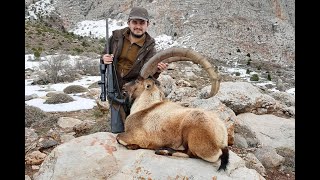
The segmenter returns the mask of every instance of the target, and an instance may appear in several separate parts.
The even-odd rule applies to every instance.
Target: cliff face
[[[252,66],[262,68],[275,74],[288,77],[291,85],[294,85],[295,49],[295,0],[216,0],[212,1],[202,0],[165,0],[161,1],[151,0],[121,0],[117,1],[105,0],[53,0],[52,2],[62,21],[63,25],[67,30],[72,28],[77,22],[85,20],[94,20],[103,19],[107,16],[111,18],[126,20],[129,12],[132,6],[141,6],[147,8],[151,17],[151,24],[149,28],[149,33],[153,36],[164,34],[170,35],[177,41],[181,43],[186,47],[191,47],[210,58],[223,63],[240,63],[245,64],[250,58]]]

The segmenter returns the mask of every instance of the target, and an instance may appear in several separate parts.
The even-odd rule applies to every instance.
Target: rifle
[[[111,131],[112,133],[116,133],[123,132],[124,130],[124,125],[120,115],[120,109],[122,104],[123,106],[126,102],[125,99],[118,98],[120,94],[118,86],[117,87],[118,81],[114,82],[114,77],[116,77],[115,70],[113,64],[113,63],[105,65],[102,60],[101,62],[100,60],[100,71],[101,79],[102,80],[97,83],[101,85],[101,92],[100,97],[101,101],[106,101],[106,93],[105,89],[107,89],[107,95],[110,106],[111,118]],[[108,27],[108,18],[106,18],[106,36],[105,53],[108,54],[110,53],[109,47],[109,43],[108,38],[109,38]],[[107,85],[106,87],[105,79],[106,67],[104,66],[107,66]]]

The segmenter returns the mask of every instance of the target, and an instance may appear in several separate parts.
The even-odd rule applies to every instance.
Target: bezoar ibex
[[[190,108],[181,106],[166,99],[164,93],[161,88],[159,81],[148,76],[156,70],[153,66],[162,60],[167,58],[167,62],[172,62],[178,60],[194,58],[213,76],[209,78],[215,83],[212,87],[210,95],[215,95],[218,89],[220,80],[216,72],[205,58],[200,57],[191,50],[179,48],[172,48],[164,52],[168,52],[171,54],[162,53],[155,55],[141,71],[141,76],[135,80],[125,84],[123,88],[128,99],[132,104],[129,116],[125,119],[125,132],[118,134],[116,138],[119,144],[123,145],[129,149],[137,149],[142,148],[155,150],[155,154],[200,158],[210,162],[217,162],[220,158],[221,162],[218,170],[225,170],[229,161],[228,136],[226,125],[214,112],[205,110],[198,108]]]

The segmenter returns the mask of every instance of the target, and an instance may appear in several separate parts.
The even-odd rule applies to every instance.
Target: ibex
[[[220,79],[216,71],[206,59],[196,52],[190,49],[180,48],[170,48],[159,53],[149,60],[147,64],[141,70],[140,77],[135,80],[125,84],[123,88],[127,97],[132,104],[129,116],[125,119],[125,132],[118,134],[116,138],[119,144],[123,145],[129,149],[137,149],[142,148],[155,150],[155,154],[185,157],[201,158],[210,162],[217,162],[220,158],[221,162],[218,170],[225,170],[229,161],[228,138],[227,128],[224,122],[213,112],[197,108],[184,107],[177,104],[166,99],[159,82],[155,79],[148,77],[157,70],[156,64],[161,61],[165,62],[182,61],[192,61],[201,65],[209,74],[212,84],[211,92],[207,98],[215,95],[219,89]]]

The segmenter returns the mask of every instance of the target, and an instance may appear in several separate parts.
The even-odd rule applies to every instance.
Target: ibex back
[[[166,100],[163,92],[157,80],[149,78],[145,79],[139,78],[136,80],[125,84],[124,89],[129,100],[132,104],[130,115],[126,118],[125,125],[125,132],[121,133],[117,135],[117,141],[129,149],[134,149],[143,148],[156,150],[156,154],[200,158],[210,162],[216,162],[221,158],[221,163],[218,170],[225,170],[229,160],[228,140],[228,135],[225,123],[213,112],[197,108],[191,108],[180,106],[179,104]]]

